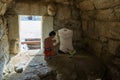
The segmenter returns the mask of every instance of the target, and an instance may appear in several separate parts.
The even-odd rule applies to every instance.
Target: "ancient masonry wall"
[[[8,34],[7,21],[4,15],[8,5],[11,1],[12,0],[0,0],[0,80],[1,80],[3,71],[4,63],[5,65],[8,61],[9,57],[9,47],[8,38]]]
[[[81,12],[80,14],[81,14],[82,27],[83,33],[82,32],[83,37],[84,49],[89,52],[87,53],[92,53],[99,57],[105,64],[107,66],[108,70],[106,74],[108,74],[105,76],[108,76],[106,80],[116,80],[120,79],[119,75],[120,75],[119,67],[120,61],[120,27],[120,0],[81,0],[81,2],[79,2],[78,6]]]
[[[86,48],[90,51],[94,53],[98,56],[104,56],[108,54],[118,56],[120,56],[120,0],[81,0],[83,1],[79,2],[78,6],[81,11],[82,26],[83,32],[83,36],[87,43],[86,44]]]

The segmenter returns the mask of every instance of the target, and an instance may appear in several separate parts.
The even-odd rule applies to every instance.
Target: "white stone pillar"
[[[63,29],[58,30],[58,34],[60,38],[60,46],[59,50],[60,50],[66,53],[67,52],[74,50],[73,48],[72,41],[73,31],[72,30],[65,28],[61,28]]]

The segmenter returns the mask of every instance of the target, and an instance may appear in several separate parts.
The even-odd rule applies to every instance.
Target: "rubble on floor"
[[[59,54],[55,56],[54,56],[49,60],[44,60],[44,56],[42,55],[36,55],[32,56],[26,53],[26,52],[24,53],[18,54],[18,55],[12,58],[6,69],[6,71],[5,73],[4,71],[3,80],[102,80],[104,76],[105,68],[104,66],[99,60],[92,56],[84,54],[85,53],[78,55],[78,54],[70,58],[68,54]],[[18,67],[18,72],[16,71],[17,69]],[[19,69],[21,70],[23,71],[19,71]]]

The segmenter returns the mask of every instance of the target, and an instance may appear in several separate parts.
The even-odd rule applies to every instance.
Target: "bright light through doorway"
[[[41,37],[42,31],[42,17],[40,16],[24,15],[19,15],[19,30],[20,34],[19,32],[20,38],[20,51],[36,50],[40,50],[41,44],[40,46],[42,35]]]

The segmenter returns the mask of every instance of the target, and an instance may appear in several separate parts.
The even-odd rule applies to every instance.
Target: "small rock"
[[[23,71],[23,67],[17,66],[18,67],[15,66],[14,68],[15,72],[20,73],[24,72]]]
[[[40,66],[36,66],[35,68],[38,69],[36,68],[40,68]]]
[[[24,80],[40,80],[40,79],[37,75],[31,74],[29,74],[25,76]]]
[[[32,63],[28,65],[31,67],[35,67],[40,65],[33,63],[35,64]]]

